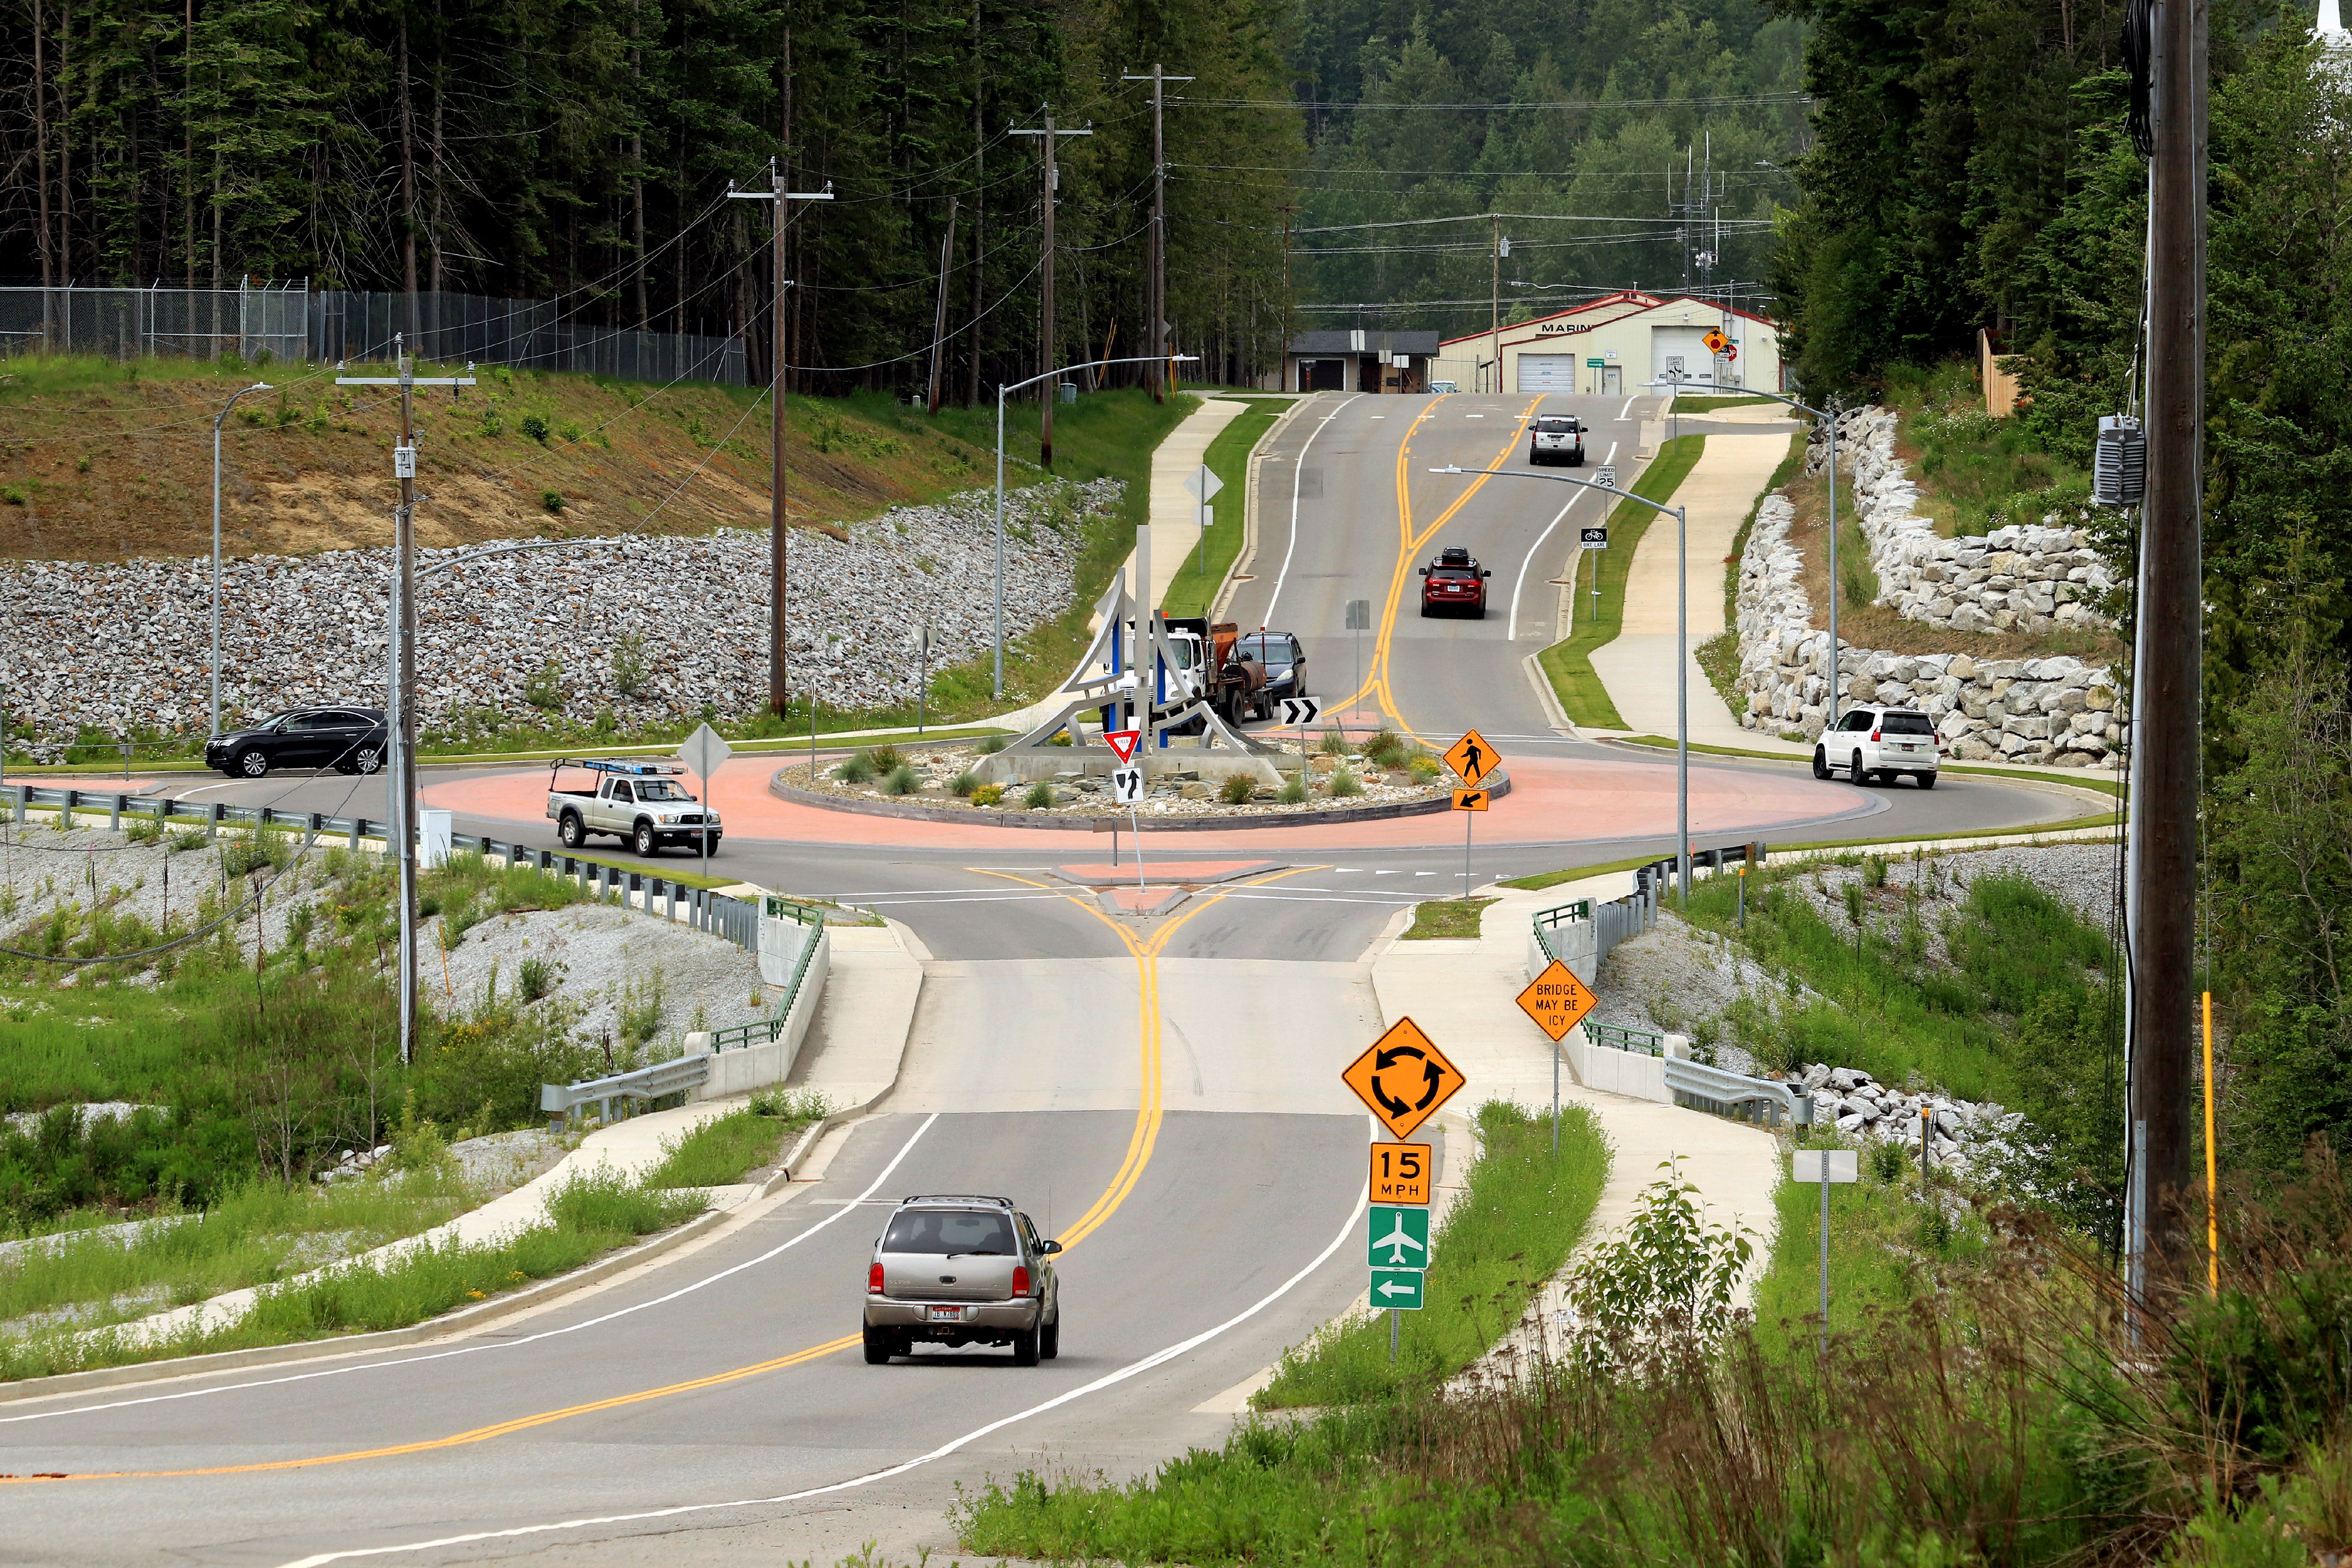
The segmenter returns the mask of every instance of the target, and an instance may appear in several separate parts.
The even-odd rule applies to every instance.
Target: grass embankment
[[[1685,415],[1703,414],[1724,408],[1769,404],[1777,400],[1758,396],[1690,396],[1677,395],[1673,402],[1674,409]],[[1796,412],[1792,409],[1790,413],[1793,418]]]
[[[1342,1320],[1284,1355],[1274,1378],[1252,1401],[1259,1409],[1360,1403],[1439,1384],[1475,1361],[1516,1325],[1538,1285],[1557,1272],[1583,1232],[1609,1172],[1611,1152],[1597,1119],[1583,1106],[1564,1107],[1555,1158],[1550,1119],[1507,1102],[1490,1100],[1478,1110],[1479,1148],[1461,1194],[1433,1237],[1423,1311],[1401,1313],[1397,1355],[1391,1361],[1387,1314]]]
[[[1610,520],[1610,549],[1594,553],[1601,598],[1597,619],[1578,618],[1570,636],[1539,654],[1539,664],[1571,722],[1597,728],[1622,729],[1625,725],[1590,661],[1591,652],[1618,637],[1622,626],[1624,588],[1636,550],[1656,513],[1634,501],[1620,501]],[[1698,460],[1706,437],[1685,435],[1664,443],[1629,492],[1662,503],[1668,500]]]
[[[1402,935],[1401,940],[1425,940],[1477,939],[1481,933],[1481,914],[1485,907],[1497,900],[1490,898],[1427,900],[1416,906],[1414,921]]]
[[[412,1169],[320,1188],[257,1186],[207,1213],[128,1240],[100,1231],[0,1263],[0,1313],[12,1317],[46,1309],[52,1320],[25,1334],[0,1334],[0,1379],[13,1379],[407,1327],[530,1282],[557,1276],[702,1213],[708,1202],[695,1188],[724,1184],[772,1162],[783,1142],[825,1113],[821,1100],[772,1093],[665,1143],[665,1161],[636,1182],[600,1167],[571,1177],[550,1193],[545,1221],[487,1245],[452,1240],[299,1274],[305,1240],[332,1235],[347,1255],[425,1231],[471,1204],[429,1125],[403,1149]],[[152,1339],[106,1322],[257,1284],[263,1288],[252,1307],[227,1324]]]
[[[224,547],[234,554],[307,552],[393,542],[388,510],[396,490],[384,454],[394,437],[399,401],[384,388],[335,387],[332,367],[157,359],[125,364],[87,355],[11,359],[0,408],[15,439],[0,452],[0,494],[9,557],[110,561],[142,555],[196,556],[210,550],[211,419],[235,391],[263,379],[277,388],[241,401],[224,432]],[[601,535],[632,531],[698,535],[721,526],[765,525],[769,511],[770,420],[762,391],[685,381],[666,387],[581,374],[483,367],[461,397],[441,388],[416,395],[421,479],[436,499],[416,514],[419,543],[436,547],[516,537]],[[790,495],[795,522],[829,526],[992,482],[993,432],[939,426],[877,394],[841,399],[793,396],[787,403]],[[352,364],[347,374],[387,374],[388,366]],[[451,367],[419,365],[419,374],[453,374]]]
[[[1250,454],[1294,400],[1286,399],[1242,399],[1246,408],[1212,440],[1203,459],[1223,487],[1213,502],[1213,521],[1192,556],[1171,584],[1160,605],[1169,616],[1206,616],[1226,574],[1244,542]]]

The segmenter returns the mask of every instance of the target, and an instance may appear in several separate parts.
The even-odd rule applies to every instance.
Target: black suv
[[[1267,675],[1263,696],[1267,704],[1287,698],[1307,698],[1304,647],[1294,635],[1279,632],[1257,632],[1240,637],[1235,657],[1262,664]]]
[[[383,710],[354,706],[291,710],[209,740],[205,749],[205,765],[236,778],[259,778],[277,767],[330,767],[342,773],[373,774],[384,765],[387,734]]]

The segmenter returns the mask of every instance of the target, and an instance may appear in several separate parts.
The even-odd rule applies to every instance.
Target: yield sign
[[[1468,786],[1477,786],[1499,762],[1499,756],[1475,729],[1465,732],[1444,754],[1444,761]]]
[[[1344,1070],[1343,1079],[1397,1139],[1405,1138],[1463,1087],[1467,1079],[1408,1016],[1401,1020]]]
[[[1595,1006],[1597,998],[1564,963],[1555,959],[1517,997],[1518,1005],[1557,1043]]]
[[[1107,731],[1102,737],[1114,752],[1121,763],[1130,762],[1140,739],[1140,730]]]

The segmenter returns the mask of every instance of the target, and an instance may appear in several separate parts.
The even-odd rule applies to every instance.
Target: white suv
[[[1843,767],[1853,783],[1874,782],[1890,783],[1900,774],[1909,774],[1921,789],[1935,787],[1939,762],[1939,748],[1934,721],[1923,712],[1895,708],[1864,706],[1850,710],[1835,730],[1822,731],[1812,756],[1813,777],[1825,779]]]

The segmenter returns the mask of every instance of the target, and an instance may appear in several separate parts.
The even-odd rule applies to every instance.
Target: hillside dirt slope
[[[276,386],[241,401],[223,431],[223,548],[232,554],[296,554],[392,543],[397,398],[390,388],[335,386],[333,368],[287,364],[235,368],[163,359],[128,365],[79,358],[0,360],[0,559],[104,561],[210,553],[212,417],[236,389],[261,380]],[[755,390],[683,383],[666,388],[580,375],[483,367],[478,387],[415,394],[420,447],[419,544],[440,547],[515,537],[604,535],[632,531],[698,535],[721,526],[764,525],[769,516],[770,415]],[[993,471],[991,455],[942,431],[895,428],[868,403],[789,398],[790,514],[797,524],[825,527],[984,484]],[[351,365],[345,374],[386,374],[390,367]]]

